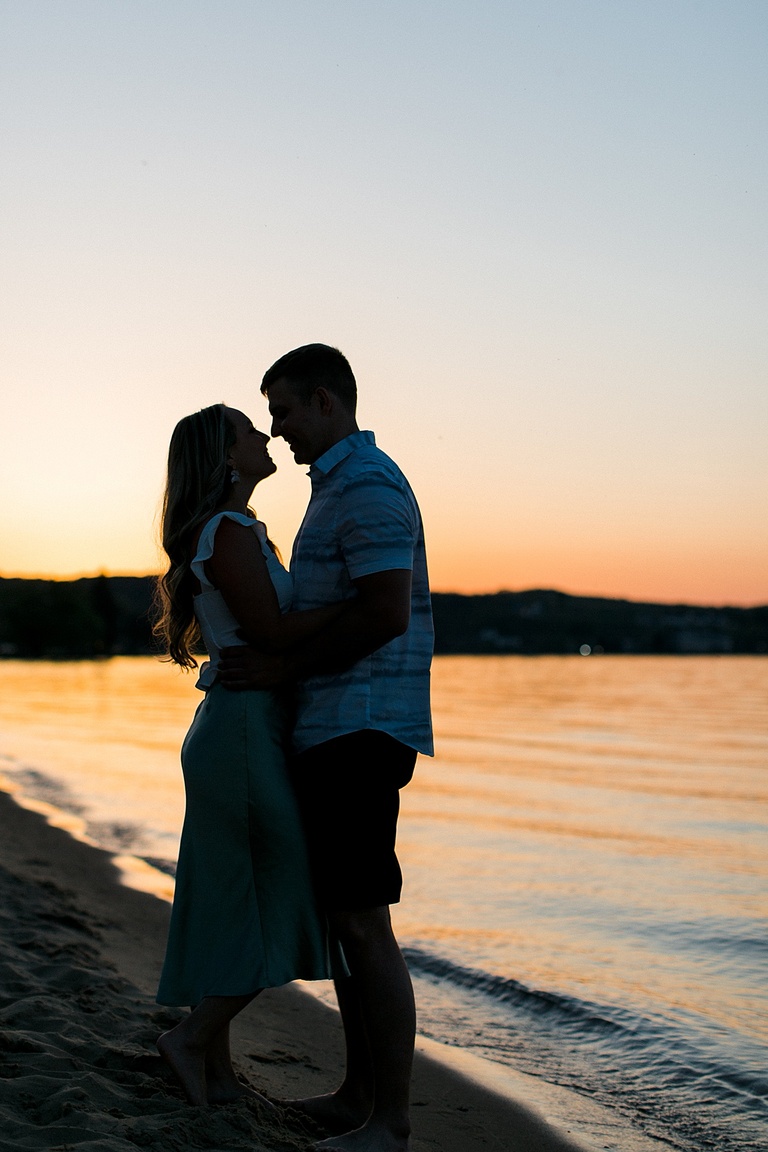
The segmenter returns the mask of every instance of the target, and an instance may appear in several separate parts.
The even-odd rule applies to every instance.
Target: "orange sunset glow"
[[[407,473],[422,506],[434,589],[472,593],[546,586],[577,594],[735,605],[768,603],[766,464],[768,457],[762,193],[766,161],[759,111],[766,74],[750,39],[726,10],[701,27],[671,11],[564,5],[557,20],[536,16],[536,7],[490,4],[477,14],[450,4],[442,14],[402,5],[395,21],[378,11],[334,6],[299,32],[278,5],[187,8],[173,1],[156,8],[90,5],[17,6],[1,18],[8,124],[2,193],[6,298],[2,306],[0,575],[53,576],[154,572],[160,567],[154,532],[169,434],[181,415],[222,399],[269,427],[258,381],[270,363],[289,348],[317,339],[341,347],[358,375],[361,421]],[[278,472],[254,493],[254,505],[287,555],[310,491],[304,472],[278,443]]]

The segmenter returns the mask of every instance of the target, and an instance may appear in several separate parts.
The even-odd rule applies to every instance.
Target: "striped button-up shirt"
[[[407,631],[340,674],[312,675],[299,685],[294,745],[298,753],[340,735],[368,728],[383,731],[422,753],[433,754],[429,694],[429,673],[434,639],[423,530],[419,508],[409,484],[396,464],[376,446],[373,432],[359,431],[338,442],[311,466],[312,496],[292,550],[291,571],[294,582],[293,610],[309,609],[356,596],[353,580],[378,572],[405,568],[412,571],[411,615]]]

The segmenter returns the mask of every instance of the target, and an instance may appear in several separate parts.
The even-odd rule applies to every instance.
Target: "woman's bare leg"
[[[231,1021],[258,993],[232,997],[205,997],[178,1026],[158,1037],[157,1046],[161,1055],[175,1073],[185,1090],[189,1103],[198,1106],[205,1106],[208,1102],[207,1067],[209,1060],[214,1077],[220,1072],[228,1082],[230,1076],[237,1083],[229,1056],[228,1028]]]
[[[208,1047],[206,1054],[205,1067],[207,1098],[209,1104],[222,1104],[230,1102],[252,1092],[239,1081],[232,1064],[230,1046],[230,1026],[228,1022],[218,1033]]]

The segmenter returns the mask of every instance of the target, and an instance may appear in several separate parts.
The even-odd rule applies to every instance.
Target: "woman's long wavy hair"
[[[195,530],[210,517],[227,498],[231,490],[231,469],[227,463],[227,456],[236,439],[236,428],[227,416],[226,406],[222,403],[213,405],[182,419],[174,429],[169,448],[167,475],[161,514],[161,542],[169,561],[168,570],[157,580],[155,635],[161,639],[170,659],[186,670],[198,666],[192,651],[201,634],[192,607],[197,586],[191,568]]]

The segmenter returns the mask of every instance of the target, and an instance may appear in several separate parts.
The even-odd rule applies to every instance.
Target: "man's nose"
[[[281,423],[277,417],[273,417],[271,425],[270,432],[272,438],[281,436]]]

